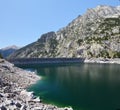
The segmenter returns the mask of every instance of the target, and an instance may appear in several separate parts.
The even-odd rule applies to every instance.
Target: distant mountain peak
[[[93,9],[95,9],[108,8],[115,8],[115,7],[107,5],[99,5],[95,8]]]
[[[2,50],[13,49],[17,49],[21,48],[15,45],[10,45],[12,46],[8,46],[6,47],[0,49]]]
[[[21,48],[15,45],[11,45],[13,46],[8,46],[4,48],[0,49],[0,52],[4,58],[6,58],[11,54],[15,52],[17,50]]]

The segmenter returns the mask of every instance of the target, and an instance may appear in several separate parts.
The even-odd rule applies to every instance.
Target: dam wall
[[[84,59],[82,58],[21,58],[17,59],[9,59],[8,61],[16,65],[25,65],[40,64],[66,64],[79,63],[83,63],[84,61]]]

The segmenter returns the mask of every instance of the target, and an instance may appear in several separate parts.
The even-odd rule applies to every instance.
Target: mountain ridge
[[[49,58],[56,57],[54,58],[61,57],[76,57],[89,58],[94,57],[115,58],[113,57],[118,58],[120,57],[120,6],[113,7],[111,6],[100,5],[95,8],[92,9],[88,9],[86,13],[81,16],[82,15],[80,15],[66,26],[62,28],[56,32],[49,32],[42,35],[41,36],[37,41],[33,43],[28,45],[17,51],[8,58]]]
[[[1,47],[0,52],[4,58],[6,58],[11,54],[17,50],[19,49],[19,47],[15,45],[10,45],[12,46],[8,46],[4,48],[2,48]]]

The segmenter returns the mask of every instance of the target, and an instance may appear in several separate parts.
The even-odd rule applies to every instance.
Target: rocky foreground
[[[36,82],[36,81],[40,79],[37,75],[31,72],[26,71],[16,67],[14,67],[14,65],[2,59],[0,59],[0,109],[3,110],[72,110],[72,108],[59,108],[53,105],[49,105],[45,104],[42,103],[39,97],[34,96],[34,93],[32,92],[27,92],[25,88]]]

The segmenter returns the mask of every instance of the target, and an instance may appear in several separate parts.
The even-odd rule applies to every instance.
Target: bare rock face
[[[55,32],[49,32],[44,34],[43,34],[39,40],[38,38],[38,42],[45,43],[50,41],[51,39],[56,38],[56,36]]]
[[[37,57],[35,58],[52,57],[73,57],[92,58],[97,58],[101,57],[106,58],[120,58],[120,6],[115,7],[109,6],[100,5],[95,8],[91,9],[88,9],[86,13],[84,15],[80,16],[79,16],[70,23],[65,27],[61,29],[56,32],[50,32],[42,35],[39,40],[17,51],[12,55],[11,54],[10,58],[23,58],[25,57],[30,58]]]

